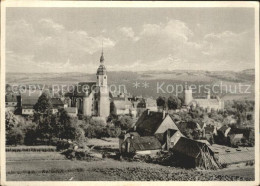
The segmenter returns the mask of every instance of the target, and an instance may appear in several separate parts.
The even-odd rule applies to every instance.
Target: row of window
[[[18,104],[14,102],[10,103],[6,102],[6,106],[9,105],[15,105]]]
[[[24,109],[23,112],[26,113],[30,113],[34,111],[30,109],[29,109]]]
[[[97,79],[99,79],[99,76],[97,76]],[[104,76],[104,79],[106,79],[106,76]]]

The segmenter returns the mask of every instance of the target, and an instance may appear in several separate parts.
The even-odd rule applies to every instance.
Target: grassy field
[[[170,167],[154,164],[139,162],[135,162],[121,161],[108,158],[90,161],[68,160],[64,156],[57,152],[7,152],[6,155],[7,159],[6,160],[7,181],[64,181],[68,180],[79,181],[98,181],[141,180],[217,180],[254,180],[254,168],[250,167],[241,169],[221,170],[208,172],[195,170],[187,170],[179,168]],[[89,143],[101,147],[110,147],[114,149],[117,144],[116,139],[105,139],[101,140],[93,139]]]
[[[36,160],[29,162],[7,162],[7,180],[10,181],[64,181],[68,180],[79,181],[101,181],[138,180],[163,180],[167,181],[172,180],[248,180],[253,180],[253,168],[247,168],[247,169],[211,172],[212,173],[194,170],[187,170],[179,168],[167,167],[160,165],[136,162],[117,161],[110,159],[101,160],[93,162],[77,161],[64,160],[62,161],[56,160],[42,161]],[[238,173],[241,177],[237,177]]]

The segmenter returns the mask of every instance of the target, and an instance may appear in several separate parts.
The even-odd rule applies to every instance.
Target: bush
[[[85,136],[89,138],[98,138],[107,137],[106,128],[101,126],[97,126],[91,125],[85,130]]]
[[[67,149],[70,147],[71,147],[71,143],[70,143],[66,140],[61,140],[57,142],[56,150],[59,151]]]
[[[7,143],[6,141],[7,145],[19,145],[23,144],[24,140],[24,135],[21,129],[17,128],[13,128],[7,135],[6,137]]]
[[[108,137],[118,137],[121,133],[121,129],[118,127],[111,127],[107,128],[107,131]]]
[[[37,129],[37,125],[35,123],[31,123],[27,125],[23,128],[24,135],[25,133],[24,144],[27,145],[35,145],[37,137],[38,137]]]
[[[85,133],[83,129],[79,127],[78,126],[75,130],[75,141],[78,145],[83,146],[84,146],[86,141],[87,141],[85,135]]]
[[[115,125],[119,127],[123,130],[127,130],[131,128],[132,128],[133,124],[134,123],[132,118],[129,116],[124,116],[120,117],[116,122]]]

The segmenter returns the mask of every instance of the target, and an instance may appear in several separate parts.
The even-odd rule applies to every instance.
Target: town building
[[[211,98],[210,93],[209,91],[208,94],[206,98],[193,98],[192,92],[193,91],[189,88],[184,91],[184,105],[189,108],[194,107],[200,107],[208,111],[209,113],[212,109],[217,110],[223,110],[224,108],[224,102],[225,101],[221,100],[217,95],[216,98]]]
[[[179,130],[171,129],[166,130],[164,133],[156,133],[155,136],[160,142],[162,146],[162,149],[167,150],[171,149],[175,144],[176,146],[176,144],[181,137],[185,137],[184,136]]]
[[[148,110],[146,110],[139,118],[136,123],[135,126],[135,130],[142,136],[152,136],[157,133],[164,133],[166,130],[171,129],[179,130],[172,119],[168,113],[164,112],[155,112]]]
[[[135,117],[136,117],[136,110],[133,106],[133,105],[128,99],[119,97],[115,97],[114,99],[113,97],[113,101],[114,107],[113,114],[118,115],[131,115]]]
[[[112,97],[111,92],[110,94],[107,82],[107,72],[106,68],[104,64],[104,58],[103,51],[102,51],[100,59],[100,64],[97,70],[96,77],[96,81],[94,82],[80,82],[75,88],[73,93],[68,93],[66,96],[70,98],[70,101],[71,107],[77,107],[78,109],[78,113],[85,116],[95,116],[107,118],[109,116],[110,112],[110,101]]]
[[[5,106],[7,110],[12,110],[14,111],[18,106],[18,96],[12,93],[9,93],[5,95]]]
[[[26,92],[21,94],[21,105],[22,115],[33,115],[34,113],[34,106],[38,101],[38,100],[42,93],[42,91],[38,90],[32,93]],[[65,106],[61,98],[51,98],[51,102],[53,107],[52,112],[54,114],[58,112],[58,109],[63,108],[65,108]]]
[[[157,105],[157,103],[155,99],[151,98],[147,98],[146,100],[145,98],[146,108],[147,109],[148,109],[152,111],[157,111],[158,110]]]
[[[77,117],[78,113],[78,109],[75,107],[66,107],[64,108],[67,113],[70,117]]]

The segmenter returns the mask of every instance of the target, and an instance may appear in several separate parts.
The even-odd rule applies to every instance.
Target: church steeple
[[[104,62],[103,49],[102,47],[102,51],[100,59],[100,63],[104,63]]]
[[[104,60],[103,49],[103,43],[102,46],[102,50],[100,60],[100,64],[98,69],[97,70],[97,85],[100,86],[107,86],[107,81],[106,68],[104,64]]]
[[[102,43],[102,50],[100,59],[100,63],[102,63],[103,65],[104,61],[103,50],[103,40]]]

